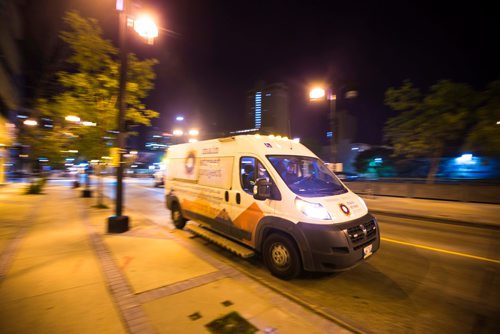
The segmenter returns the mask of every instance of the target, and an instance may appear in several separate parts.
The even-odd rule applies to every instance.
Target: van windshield
[[[347,190],[338,179],[326,166],[321,160],[312,157],[298,156],[293,156],[276,155],[272,156],[267,156],[268,159],[289,188],[296,194],[306,197],[319,197],[337,195],[347,192]]]

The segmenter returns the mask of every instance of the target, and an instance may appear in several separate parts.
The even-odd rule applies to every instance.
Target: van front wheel
[[[279,278],[287,280],[297,277],[301,273],[302,269],[300,255],[294,242],[291,238],[283,234],[273,233],[265,241],[263,247],[263,256],[265,264],[273,275]]]
[[[173,203],[171,211],[171,216],[174,226],[178,229],[183,229],[187,221],[182,215],[179,204],[175,203]]]

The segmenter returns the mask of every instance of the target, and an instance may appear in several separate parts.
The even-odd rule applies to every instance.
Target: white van
[[[205,236],[213,234],[214,241],[227,240],[231,244],[261,253],[265,263],[273,275],[285,279],[296,277],[302,270],[327,272],[344,270],[354,266],[378,250],[380,242],[378,223],[368,210],[363,200],[347,188],[325,165],[321,160],[302,144],[280,137],[257,135],[244,135],[171,146],[167,151],[165,189],[167,208],[171,210],[173,224],[180,229],[184,228],[187,220],[192,220],[199,225],[189,224],[189,228]],[[202,233],[208,229],[217,232],[212,234]]]

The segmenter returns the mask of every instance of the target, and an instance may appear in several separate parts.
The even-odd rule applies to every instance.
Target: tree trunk
[[[437,173],[439,168],[441,157],[441,149],[437,149],[433,154],[431,158],[431,165],[427,176],[426,183],[429,184],[434,184],[436,176]]]
[[[102,166],[100,165],[96,165],[97,177],[97,205],[98,207],[102,207],[104,205],[103,202],[103,190],[102,173]]]

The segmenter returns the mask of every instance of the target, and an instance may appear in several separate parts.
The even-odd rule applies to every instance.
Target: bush
[[[42,190],[46,183],[47,182],[45,178],[41,178],[39,179],[33,180],[28,186],[26,189],[25,194],[42,194]]]

